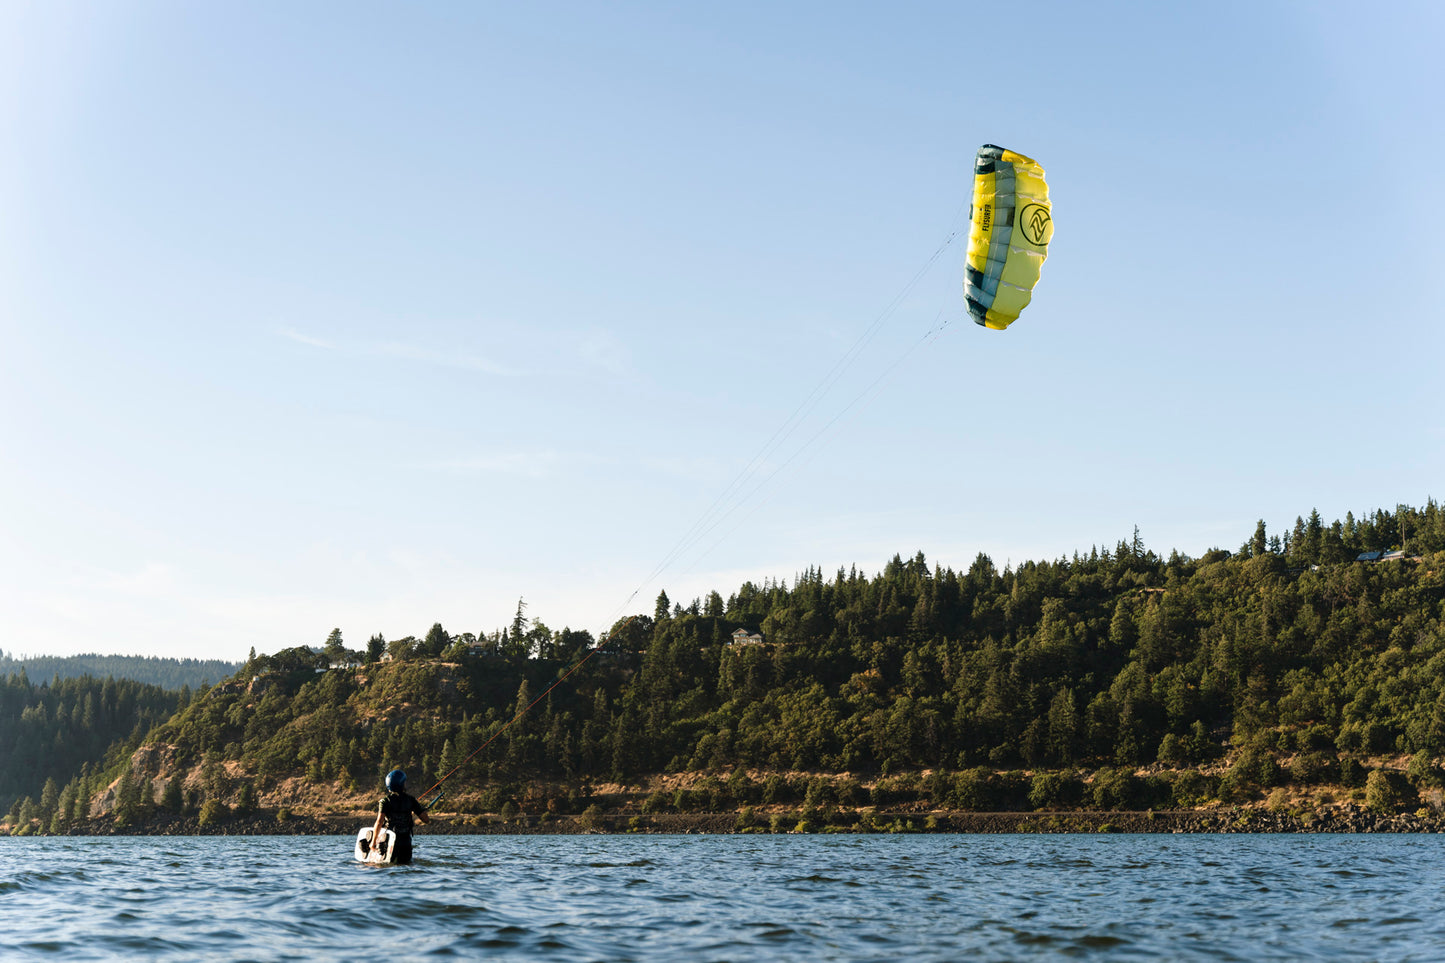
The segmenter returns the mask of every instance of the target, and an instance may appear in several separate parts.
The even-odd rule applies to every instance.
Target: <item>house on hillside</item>
[[[762,644],[764,640],[763,636],[759,633],[750,633],[745,629],[739,628],[732,635],[732,645],[753,645]]]
[[[1421,556],[1407,554],[1402,550],[1395,550],[1391,551],[1373,551],[1360,553],[1354,561],[1361,562],[1405,561],[1418,562],[1422,561]]]

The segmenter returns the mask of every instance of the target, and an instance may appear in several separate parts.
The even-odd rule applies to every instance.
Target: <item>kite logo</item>
[[[1020,225],[1026,239],[1033,244],[1040,247],[1047,246],[1052,237],[1053,227],[1049,208],[1038,204],[1029,204],[1023,209],[1020,219]]]
[[[992,218],[992,204],[985,204],[982,209],[981,220],[981,232],[989,232]]]

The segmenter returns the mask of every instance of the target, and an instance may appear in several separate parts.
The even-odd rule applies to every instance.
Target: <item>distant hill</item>
[[[659,593],[652,613],[622,617],[599,642],[586,632],[555,632],[520,611],[511,627],[479,639],[434,625],[424,638],[370,639],[364,655],[344,650],[337,631],[322,653],[303,645],[233,664],[100,656],[0,661],[0,811],[11,828],[61,831],[93,812],[126,826],[157,807],[208,822],[230,808],[311,811],[366,802],[387,770],[401,765],[420,789],[456,770],[448,802],[474,813],[581,813],[602,785],[643,787],[628,816],[800,805],[819,815],[836,806],[1001,811],[1260,805],[1281,811],[1350,800],[1388,813],[1445,804],[1445,513],[1432,498],[1423,511],[1403,506],[1327,525],[1315,510],[1282,535],[1269,535],[1262,520],[1238,550],[1213,549],[1199,558],[1150,551],[1139,537],[1057,559],[998,567],[983,553],[962,571],[896,555],[876,574],[818,568],[678,604]],[[130,678],[37,680],[61,664],[95,675],[138,669],[205,672],[215,686],[188,694]]]
[[[40,656],[15,659],[0,650],[0,677],[23,672],[32,683],[41,684],[55,680],[91,676],[101,680],[110,677],[135,681],[171,690],[217,683],[238,671],[242,664],[216,660],[178,659],[157,657],[86,654],[66,657]]]

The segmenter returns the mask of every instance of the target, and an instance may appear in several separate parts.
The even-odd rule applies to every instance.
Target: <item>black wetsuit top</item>
[[[412,846],[413,814],[425,812],[425,808],[413,797],[403,792],[389,792],[379,801],[378,812],[383,818],[384,827],[392,830],[396,837],[394,849],[391,855],[391,862],[405,864],[411,862]]]
[[[378,807],[378,813],[383,816],[384,828],[390,828],[398,837],[411,835],[413,828],[413,813],[426,813],[425,807],[403,790],[399,792],[389,792],[381,798]]]

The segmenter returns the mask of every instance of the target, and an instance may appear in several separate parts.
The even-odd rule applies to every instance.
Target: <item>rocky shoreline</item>
[[[877,811],[832,813],[826,816],[786,811],[747,817],[734,812],[716,813],[631,815],[601,814],[527,816],[443,815],[418,831],[420,835],[708,834],[757,833],[954,833],[959,834],[1076,833],[1445,833],[1445,818],[1435,814],[1383,814],[1352,805],[1299,813],[1250,808],[1169,811],[939,812]],[[70,836],[181,835],[352,835],[371,820],[367,814],[293,815],[279,821],[275,813],[263,812],[234,816],[202,826],[196,816],[159,815],[139,824],[119,828],[107,819],[92,820],[69,829]]]

